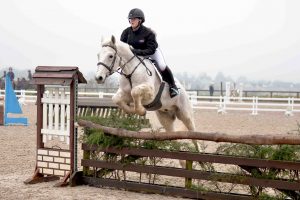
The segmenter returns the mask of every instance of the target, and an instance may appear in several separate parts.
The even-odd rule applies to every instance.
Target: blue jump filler
[[[5,100],[4,119],[4,126],[18,124],[28,126],[28,122],[27,118],[22,117],[18,118],[8,117],[8,113],[18,114],[22,114],[22,110],[19,103],[15,93],[13,89],[11,81],[9,76],[6,76],[5,79]]]

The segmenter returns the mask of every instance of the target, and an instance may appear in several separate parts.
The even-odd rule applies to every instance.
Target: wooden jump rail
[[[184,178],[187,179],[213,181],[221,183],[227,183],[252,186],[258,186],[275,189],[282,192],[295,199],[299,199],[300,183],[281,178],[269,179],[265,177],[255,177],[252,173],[253,168],[259,171],[260,168],[267,169],[285,169],[298,171],[300,168],[300,162],[295,162],[274,160],[258,159],[242,157],[203,153],[179,152],[173,152],[155,149],[131,148],[116,148],[112,147],[106,148],[100,148],[96,145],[81,144],[84,152],[84,157],[81,162],[83,168],[83,172],[79,172],[73,176],[71,185],[75,185],[86,184],[94,186],[103,186],[112,187],[134,191],[155,193],[201,199],[253,199],[253,196],[235,193],[225,193],[209,191],[202,191],[185,186],[181,187],[177,186],[170,186],[170,184],[152,184],[141,181],[136,181],[124,179],[99,177],[95,176],[100,169],[104,169],[113,171],[115,170],[145,174],[162,175],[170,177]],[[167,166],[158,166],[147,164],[140,164],[133,162],[128,162],[124,163],[119,160],[118,161],[94,160],[91,156],[100,153],[114,153],[122,157],[131,155],[140,158],[154,157],[164,159],[187,160],[199,163],[213,163],[235,165],[247,172],[249,175],[241,175],[230,173],[205,171],[196,169],[187,168],[185,169]],[[132,138],[151,139],[165,139],[157,133],[136,132],[102,126],[88,121],[78,120],[79,125],[88,128],[100,128],[106,133],[111,133],[115,135]],[[293,136],[285,135],[272,140],[268,136],[259,144],[282,144],[279,138],[283,139],[284,142],[290,142],[292,137],[296,141],[292,144],[299,144],[300,136]],[[167,134],[167,139],[182,139],[181,133],[174,132]],[[206,134],[198,133],[193,132],[193,137],[186,138],[201,139],[208,139]],[[221,133],[214,133],[214,140],[210,136],[209,141],[223,141]],[[241,141],[246,141],[247,136],[239,136]],[[254,140],[243,143],[253,144]],[[230,138],[225,141],[230,143]],[[236,140],[231,140],[231,142],[236,142]],[[94,173],[94,177],[89,175]],[[259,138],[264,137],[260,134]]]

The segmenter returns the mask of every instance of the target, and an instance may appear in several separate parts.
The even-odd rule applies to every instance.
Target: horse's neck
[[[147,80],[148,78],[148,76],[154,76],[151,74],[155,74],[154,67],[148,60],[143,60],[143,58],[142,57],[140,61],[139,59],[135,57],[131,61],[126,64],[122,70],[123,73],[127,75],[131,75],[132,77],[132,78],[136,79],[137,77],[141,78],[141,81],[144,82],[146,77]]]
[[[132,74],[131,77],[133,83],[138,84],[144,83],[146,82],[150,82],[153,84],[157,82],[158,84],[160,81],[160,79],[156,73],[154,67],[155,67],[150,61],[146,59],[145,61],[143,57],[142,58],[141,56],[139,60],[137,57],[132,58],[134,55],[131,51],[127,43],[120,42],[118,45],[118,50],[120,54],[120,55],[123,59],[124,60],[122,64],[123,64],[127,63],[122,70],[124,74],[128,75]],[[128,79],[124,76],[121,76],[121,79]],[[143,62],[140,61],[143,60]],[[145,64],[146,66],[143,65]]]
[[[123,60],[122,65],[124,65],[123,69],[121,70],[126,74],[131,74],[139,64],[142,65],[141,61],[136,57],[133,58],[134,54],[131,51],[128,44],[121,42],[117,44],[117,46],[120,57],[122,57]],[[138,69],[140,67],[139,65]],[[138,70],[137,68],[136,70]]]
[[[139,62],[141,61],[136,58],[136,57],[131,60],[129,60],[133,57],[128,58],[130,59],[125,59],[127,60],[123,63],[125,64],[123,68],[122,67],[122,71],[126,74],[136,73],[137,72],[141,70],[137,69],[140,68],[140,66],[138,66],[143,64]],[[136,67],[138,68],[136,69],[135,69]]]
[[[148,83],[152,85],[160,82],[160,79],[158,75],[156,74],[155,67],[150,61],[146,59],[141,62],[138,58],[135,57],[132,61],[127,64],[124,67],[122,71],[124,74],[129,75],[133,85],[137,85],[145,83]],[[128,77],[122,76],[121,77],[125,82],[125,78],[127,82],[128,81]]]

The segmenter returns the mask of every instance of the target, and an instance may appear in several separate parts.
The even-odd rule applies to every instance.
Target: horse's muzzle
[[[98,84],[103,84],[105,79],[103,76],[96,76],[95,79]]]

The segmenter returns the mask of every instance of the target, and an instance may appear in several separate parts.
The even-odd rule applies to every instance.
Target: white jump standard
[[[78,83],[86,83],[86,81],[82,74],[78,69],[78,67],[60,67],[38,66],[33,75],[33,81],[37,86],[37,152],[35,173],[32,178],[27,179],[24,183],[31,184],[56,180],[63,178],[56,186],[61,186],[66,185],[70,177],[77,169],[77,128],[74,126],[77,108],[77,97],[78,93],[77,89]],[[65,143],[70,147],[66,149],[58,148],[45,148],[44,144],[56,137],[61,141]],[[49,88],[46,92],[45,86]]]

